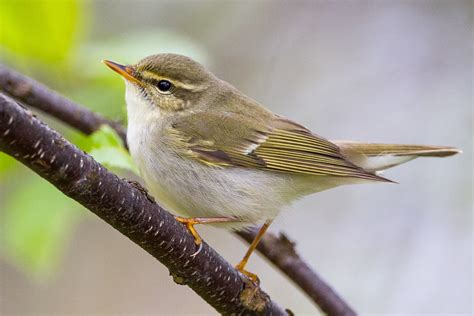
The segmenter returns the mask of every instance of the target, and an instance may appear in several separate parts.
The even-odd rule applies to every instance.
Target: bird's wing
[[[341,153],[338,146],[321,137],[314,135],[306,128],[289,120],[273,115],[262,118],[243,116],[243,114],[228,112],[217,113],[202,112],[183,116],[177,119],[169,129],[168,134],[172,135],[173,143],[181,154],[196,159],[205,164],[216,167],[240,167],[261,169],[298,174],[348,177],[382,181],[389,181],[357,166],[348,161]]]

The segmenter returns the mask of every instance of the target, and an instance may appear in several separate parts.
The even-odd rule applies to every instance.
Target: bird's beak
[[[107,60],[103,60],[102,62],[111,69],[119,74],[126,79],[132,82],[137,83],[139,84],[140,82],[134,75],[134,71],[132,67],[123,65]]]

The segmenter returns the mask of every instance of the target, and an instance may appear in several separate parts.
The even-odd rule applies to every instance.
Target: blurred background
[[[471,314],[473,293],[472,186],[472,80],[472,1],[466,1],[153,1],[23,1],[1,0],[0,5],[0,46],[1,62],[41,81],[65,95],[108,117],[126,122],[123,81],[99,62],[104,58],[123,63],[134,63],[147,55],[163,52],[181,53],[199,60],[219,76],[276,112],[303,124],[318,134],[331,139],[446,145],[460,147],[465,153],[448,159],[420,159],[386,172],[385,176],[400,183],[342,187],[305,198],[284,212],[271,227],[272,232],[282,231],[297,242],[297,251],[361,314]],[[4,154],[0,153],[0,315],[64,314],[136,314],[211,315],[216,313],[190,289],[174,284],[163,266],[119,233]],[[133,177],[130,159],[106,129],[88,138],[42,115],[49,124],[123,176]],[[314,315],[317,311],[307,298],[265,260],[256,255],[251,259],[249,270],[259,274],[263,287],[276,301],[300,315]],[[233,264],[245,253],[246,245],[224,230],[199,227],[205,239]]]

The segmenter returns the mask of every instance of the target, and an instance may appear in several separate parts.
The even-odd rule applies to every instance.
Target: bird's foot
[[[199,246],[200,245],[202,244],[202,239],[195,229],[194,225],[203,223],[198,219],[196,218],[190,218],[178,217],[178,216],[174,218],[179,222],[185,225],[188,230],[192,235],[194,238],[195,244]]]
[[[175,216],[175,219],[179,222],[185,225],[188,230],[194,238],[195,243],[198,247],[198,249],[192,256],[196,256],[202,249],[202,245],[203,241],[202,239],[195,229],[194,225],[199,224],[225,223],[228,222],[238,222],[239,220],[233,217],[203,217],[187,218],[183,217]]]
[[[193,257],[200,253],[202,249],[203,245],[202,244],[202,239],[194,227],[194,225],[199,224],[202,222],[197,219],[193,218],[175,217],[176,220],[181,223],[185,225],[188,230],[194,238],[194,241],[198,248],[195,253],[194,253],[190,256]]]
[[[246,270],[245,271],[245,266],[247,262],[242,261],[234,267],[239,271],[239,272],[243,274],[247,277],[257,286],[260,284],[260,281],[257,275]]]

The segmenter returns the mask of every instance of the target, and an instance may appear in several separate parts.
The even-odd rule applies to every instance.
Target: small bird
[[[346,184],[354,184],[376,182],[392,182],[377,173],[418,157],[444,157],[456,154],[460,151],[452,147],[366,143],[343,141],[330,141],[313,133],[302,125],[273,113],[226,82],[218,78],[199,63],[185,56],[173,54],[159,54],[146,57],[134,65],[121,65],[111,61],[103,61],[107,66],[118,73],[125,79],[128,122],[127,137],[130,152],[151,194],[167,209],[178,215],[176,219],[185,225],[193,236],[197,245],[201,247],[202,239],[194,228],[195,224],[216,224],[233,229],[240,229],[258,224],[263,224],[243,258],[235,268],[257,283],[258,277],[245,269],[248,259],[272,221],[283,207],[304,196]]]

